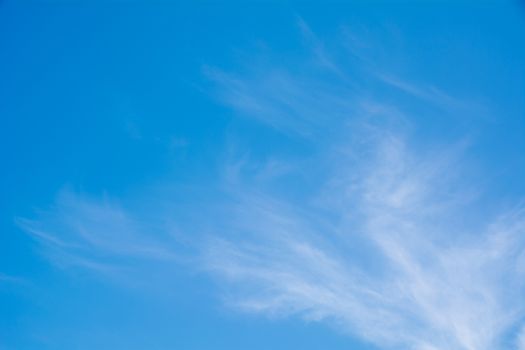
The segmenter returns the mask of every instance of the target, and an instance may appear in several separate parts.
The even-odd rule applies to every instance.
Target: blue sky
[[[0,160],[0,349],[355,349],[474,350],[525,349],[525,7],[520,1],[448,2],[285,1],[281,2],[5,1],[0,4]]]

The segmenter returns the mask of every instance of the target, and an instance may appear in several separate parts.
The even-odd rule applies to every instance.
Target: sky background
[[[525,6],[521,1],[398,2],[332,1],[235,2],[121,1],[3,1],[0,9],[0,349],[355,349],[476,350],[525,349]]]

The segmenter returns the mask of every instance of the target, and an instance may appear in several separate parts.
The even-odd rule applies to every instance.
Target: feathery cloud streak
[[[17,218],[18,225],[35,238],[42,245],[47,256],[56,264],[64,268],[71,267],[79,267],[104,273],[112,273],[128,267],[138,260],[164,262],[173,262],[179,259],[173,248],[176,244],[164,235],[157,235],[141,226],[140,222],[121,207],[117,202],[113,201],[106,196],[100,199],[78,194],[65,187],[59,194],[53,207],[49,210],[40,212],[37,218],[32,220],[21,218]]]
[[[227,302],[245,311],[274,315],[297,315],[307,320],[326,321],[384,348],[483,350],[523,347],[523,335],[515,334],[524,317],[525,227],[525,210],[519,206],[489,219],[476,214],[481,208],[477,201],[476,177],[463,173],[460,164],[466,158],[465,141],[434,151],[431,143],[411,142],[409,128],[417,129],[417,118],[403,112],[403,107],[371,98],[357,88],[329,90],[321,88],[330,85],[345,86],[344,69],[325,64],[327,54],[320,54],[321,44],[312,48],[316,57],[323,57],[319,64],[337,75],[307,83],[305,76],[279,67],[242,77],[222,73],[213,75],[221,88],[223,101],[241,113],[279,130],[305,136],[321,150],[309,165],[323,167],[322,181],[317,181],[312,196],[298,200],[284,192],[253,190],[260,186],[251,179],[240,179],[231,187],[240,200],[228,230],[237,234],[229,239],[214,238],[209,243],[206,258],[209,269],[230,283],[233,295]],[[398,79],[382,77],[382,82],[441,108],[450,110],[463,105],[437,89],[419,89]],[[333,137],[329,142],[319,143],[315,122],[323,124],[322,133],[330,132]],[[314,171],[303,165],[296,168],[296,174]]]
[[[270,315],[298,316],[306,320],[326,322],[386,349],[406,348],[423,350],[442,349],[473,350],[523,348],[524,290],[525,258],[525,211],[519,206],[492,217],[478,215],[482,210],[476,178],[460,165],[467,159],[465,140],[443,147],[449,140],[416,138],[420,116],[410,114],[404,104],[395,100],[385,85],[442,112],[447,111],[441,123],[449,122],[464,105],[437,88],[421,88],[382,72],[353,68],[338,63],[301,19],[298,24],[314,57],[288,66],[274,59],[233,73],[207,67],[204,74],[216,83],[216,96],[240,115],[277,131],[284,138],[307,143],[310,151],[309,156],[285,157],[276,149],[267,157],[234,156],[221,168],[224,178],[218,183],[200,184],[211,191],[222,191],[221,209],[207,208],[213,232],[201,245],[202,234],[192,236],[203,252],[199,263],[213,274],[222,278],[232,297],[226,302],[245,311]],[[60,265],[73,265],[105,272],[116,266],[130,267],[130,261],[141,259],[167,264],[177,263],[175,241],[142,228],[139,220],[107,200],[94,200],[66,191],[59,195],[55,207],[34,220],[19,220],[19,224],[41,242],[51,260]],[[205,200],[186,210],[198,212],[212,203]],[[303,186],[298,195],[285,187],[298,182]]]

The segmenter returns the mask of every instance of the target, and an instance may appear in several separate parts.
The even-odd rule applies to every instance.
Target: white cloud
[[[477,179],[461,164],[466,161],[466,140],[444,147],[445,139],[434,145],[431,139],[414,141],[409,129],[416,129],[418,118],[406,114],[402,105],[381,102],[381,87],[374,95],[367,90],[347,89],[341,76],[318,75],[310,80],[292,68],[287,70],[278,64],[279,70],[261,66],[251,69],[257,73],[214,76],[221,87],[223,101],[243,115],[254,117],[272,127],[306,135],[317,151],[310,162],[290,163],[295,173],[307,176],[321,168],[322,178],[312,182],[305,192],[316,194],[298,199],[281,190],[254,190],[258,184],[242,176],[244,167],[254,167],[246,157],[235,163],[235,177],[229,177],[231,194],[239,201],[231,209],[234,215],[224,219],[229,222],[207,245],[204,262],[210,271],[223,278],[229,288],[227,302],[236,308],[258,314],[302,317],[306,320],[326,322],[384,348],[468,350],[505,349],[524,317],[524,297],[525,212],[522,208],[508,209],[492,218],[485,215],[477,196],[482,190]],[[436,88],[418,87],[384,75],[374,83],[387,85],[430,102],[428,108],[463,109],[464,104]],[[314,41],[312,51],[323,49],[307,26],[302,29]],[[324,52],[318,64],[333,72],[334,60],[327,66]]]
[[[80,267],[107,273],[129,266],[130,260],[139,259],[157,261],[178,261],[178,256],[173,249],[174,245],[167,237],[162,238],[147,230],[131,215],[121,208],[119,204],[106,196],[100,199],[81,195],[69,189],[63,189],[59,194],[53,207],[46,211],[42,211],[36,219],[17,218],[17,224],[41,243],[45,254],[56,264],[63,267]]]
[[[10,274],[1,273],[0,271],[0,285],[5,284],[27,284],[28,282],[27,280],[21,277],[9,275]]]
[[[518,335],[517,342],[517,349],[520,350],[524,350],[525,348],[525,326],[523,326],[520,331]]]
[[[523,210],[512,211],[493,221],[479,219],[487,224],[481,232],[469,232],[470,227],[455,227],[453,223],[466,211],[474,210],[470,204],[455,200],[460,193],[444,197],[440,192],[451,190],[447,186],[452,157],[421,158],[408,150],[402,140],[394,138],[377,147],[374,158],[358,165],[359,177],[340,181],[343,174],[335,172],[339,185],[330,189],[332,198],[342,196],[338,206],[329,208],[330,220],[319,208],[259,194],[252,194],[240,184],[239,203],[229,231],[239,234],[230,240],[217,239],[210,241],[205,261],[210,269],[232,283],[234,293],[230,303],[246,311],[276,315],[298,315],[308,320],[326,321],[377,344],[388,348],[397,346],[419,349],[466,349],[470,350],[499,349],[504,335],[523,317],[523,267],[518,264],[525,251],[525,216]]]
[[[272,154],[262,160],[246,151],[238,157],[228,157],[222,171],[224,196],[214,202],[221,208],[203,220],[207,197],[187,208],[197,227],[205,220],[213,233],[203,246],[202,264],[226,286],[229,304],[244,311],[273,316],[296,316],[308,321],[325,322],[384,348],[426,350],[472,350],[505,349],[510,342],[519,350],[524,349],[523,336],[514,334],[524,320],[525,230],[525,210],[520,207],[507,210],[493,218],[483,214],[475,196],[482,190],[463,168],[465,141],[445,147],[433,145],[432,139],[413,141],[410,129],[417,129],[416,117],[406,114],[405,107],[383,97],[376,84],[385,84],[441,106],[459,104],[456,99],[434,88],[413,86],[399,79],[361,72],[364,76],[350,76],[332,57],[304,21],[298,22],[317,62],[313,65],[300,62],[293,67],[270,63],[247,68],[245,72],[228,73],[216,68],[206,68],[206,75],[216,83],[219,99],[242,116],[251,118],[293,139],[299,139],[313,149],[311,158],[295,160]],[[65,190],[58,196],[54,207],[32,220],[18,219],[20,226],[37,239],[50,259],[62,266],[76,266],[104,272],[129,265],[130,260],[138,259],[170,264],[178,261],[174,242],[168,236],[151,234],[145,224],[107,198],[94,199]],[[293,195],[271,183],[282,176],[305,182],[303,194]],[[203,235],[199,234],[186,239],[200,240]],[[204,189],[214,192],[213,183]]]

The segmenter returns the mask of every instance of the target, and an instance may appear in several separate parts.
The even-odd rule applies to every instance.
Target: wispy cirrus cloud
[[[525,236],[525,212],[522,207],[511,210],[492,220],[479,218],[479,228],[460,224],[462,215],[470,215],[476,208],[469,193],[463,194],[449,184],[450,158],[424,158],[412,153],[400,139],[392,138],[378,146],[372,159],[349,168],[359,172],[359,176],[348,176],[336,171],[333,175],[338,181],[323,195],[338,200],[336,205],[322,207],[290,201],[277,195],[251,193],[240,184],[239,203],[228,231],[238,233],[231,239],[212,239],[208,247],[205,261],[211,271],[225,278],[233,289],[229,303],[245,311],[273,315],[297,315],[307,320],[326,321],[385,348],[444,349],[505,349],[505,337],[523,319]],[[341,162],[352,162],[342,157]]]
[[[42,246],[46,255],[56,264],[62,267],[79,267],[106,273],[112,273],[120,269],[124,269],[137,260],[169,262],[177,261],[179,257],[173,249],[174,243],[167,237],[162,238],[151,231],[151,226],[143,224],[135,217],[122,208],[119,203],[106,196],[99,198],[79,194],[66,187],[59,193],[53,206],[45,211],[41,211],[34,219],[20,218],[15,219],[18,225],[37,240]]]
[[[518,330],[524,319],[525,211],[522,207],[507,209],[491,217],[481,216],[480,189],[473,174],[466,173],[467,142],[461,140],[452,146],[443,146],[444,140],[413,141],[410,130],[417,130],[418,118],[407,113],[403,105],[390,101],[382,102],[381,94],[354,87],[322,91],[321,86],[346,86],[340,75],[316,75],[315,84],[305,83],[305,75],[281,68],[266,71],[267,66],[255,68],[256,75],[236,76],[234,84],[226,78],[215,79],[222,89],[223,101],[246,116],[250,116],[277,129],[288,128],[308,137],[320,150],[310,162],[294,168],[295,176],[301,176],[317,170],[304,165],[323,167],[321,178],[309,183],[308,194],[298,200],[282,190],[253,190],[259,187],[253,178],[235,177],[236,185],[229,187],[238,200],[226,230],[228,237],[211,238],[206,250],[205,264],[230,287],[227,303],[242,310],[257,314],[295,316],[311,321],[329,322],[382,348],[439,349],[473,350],[521,348]],[[436,88],[417,87],[390,76],[381,76],[377,81],[419,98],[433,108],[457,111],[465,108],[463,103]],[[321,67],[335,71],[317,51],[323,47],[314,40],[313,49]],[[323,125],[322,134],[330,130],[331,139],[327,142],[315,136],[317,122]],[[301,20],[299,25],[309,38],[313,34]],[[280,79],[267,79],[278,71]],[[235,102],[243,100],[250,103],[241,106]],[[294,87],[292,95],[283,86]]]
[[[348,117],[345,113],[354,106],[349,100],[351,96],[350,90],[346,98],[340,98],[340,94],[330,92],[335,87],[318,85],[318,81],[307,77],[299,79],[287,72],[279,69],[261,70],[257,69],[251,72],[252,76],[238,76],[233,73],[228,73],[215,68],[206,67],[205,74],[218,85],[216,94],[220,100],[230,106],[241,116],[254,118],[287,134],[310,138],[319,137],[319,133],[331,125],[323,122],[323,119],[342,119]],[[324,114],[328,107],[333,111],[330,115]]]
[[[3,273],[0,272],[0,285],[3,284],[27,284],[27,282],[24,278]]]
[[[201,249],[202,255],[190,262],[218,277],[227,292],[227,304],[253,314],[299,317],[308,321],[325,322],[384,349],[451,350],[523,349],[525,249],[525,209],[519,206],[488,216],[479,198],[483,190],[477,177],[468,171],[468,144],[463,138],[453,144],[447,139],[417,135],[418,125],[425,115],[411,115],[403,102],[392,99],[384,85],[429,103],[427,108],[459,112],[464,105],[438,88],[410,84],[392,75],[379,74],[368,67],[361,70],[338,63],[302,18],[297,22],[312,56],[289,65],[275,58],[231,72],[207,66],[204,74],[215,83],[215,97],[242,117],[250,118],[287,139],[300,139],[309,151],[294,157],[273,150],[264,156],[247,152],[230,152],[217,172],[223,176],[217,183],[198,184],[218,196],[184,208],[196,216],[192,234],[203,220],[208,222],[207,234],[186,235],[189,242]],[[104,272],[133,265],[133,261],[153,261],[170,266],[178,264],[176,244],[168,235],[150,233],[150,227],[109,199],[86,197],[67,190],[58,195],[55,205],[32,220],[19,219],[18,224],[41,244],[49,259],[62,266],[73,266]],[[456,116],[444,116],[444,124]],[[292,192],[294,185],[302,190]]]
[[[377,77],[387,84],[405,93],[413,96],[446,109],[472,110],[480,107],[473,105],[473,101],[468,102],[458,98],[453,97],[442,90],[434,86],[418,85],[403,80],[398,77],[379,73]]]

